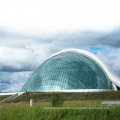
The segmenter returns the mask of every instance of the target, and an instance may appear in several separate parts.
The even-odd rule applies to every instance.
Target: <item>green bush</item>
[[[53,95],[52,93],[51,101],[51,105],[54,107],[58,107],[63,105],[64,100],[63,96],[62,96],[58,93],[54,93]]]

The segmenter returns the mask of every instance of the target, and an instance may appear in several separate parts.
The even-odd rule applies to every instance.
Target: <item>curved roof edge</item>
[[[85,54],[83,55],[90,57],[94,60],[103,68],[110,79],[113,83],[119,87],[120,87],[120,79],[116,74],[110,67],[109,65],[108,65],[95,55],[92,53],[88,51],[80,49],[65,49],[67,50],[63,50],[58,52],[50,57],[50,58],[57,55],[61,53],[72,52],[76,52],[81,54]]]

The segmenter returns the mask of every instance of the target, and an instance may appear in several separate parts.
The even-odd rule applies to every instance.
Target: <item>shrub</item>
[[[58,107],[63,105],[64,100],[63,96],[62,96],[58,93],[54,93],[53,95],[52,93],[51,102],[52,106],[54,107]]]

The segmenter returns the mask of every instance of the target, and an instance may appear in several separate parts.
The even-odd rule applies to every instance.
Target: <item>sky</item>
[[[75,49],[82,49],[87,50],[91,52],[107,63],[116,73],[120,78],[120,6],[120,0],[1,0],[0,3],[0,92],[16,92],[20,91],[22,87],[36,68],[52,55],[61,50],[74,48]]]

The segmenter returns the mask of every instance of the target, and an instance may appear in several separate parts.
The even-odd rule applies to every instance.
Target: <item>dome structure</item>
[[[87,51],[78,49],[67,49],[69,50],[64,50],[59,52],[52,56],[43,63],[36,69],[28,80],[23,87],[21,91],[65,91],[69,90],[76,91],[74,90],[81,91],[87,91],[87,92],[91,91],[95,91],[114,90],[118,90],[116,89],[120,87],[120,80],[118,76],[111,70],[111,68],[102,61],[95,55]]]

